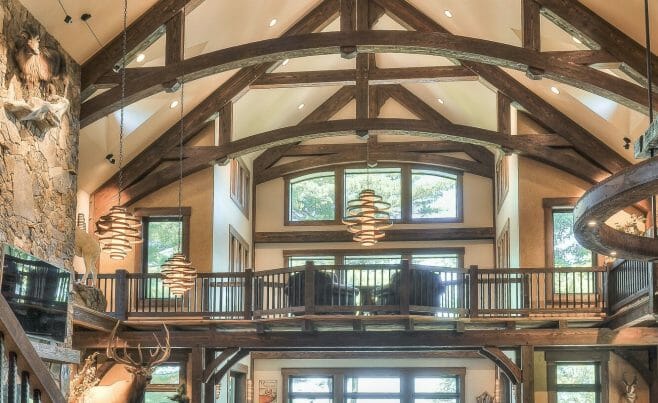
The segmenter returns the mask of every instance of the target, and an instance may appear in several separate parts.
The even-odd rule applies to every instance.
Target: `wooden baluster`
[[[34,389],[33,394],[33,398],[32,403],[41,403],[41,393],[40,389]]]
[[[314,263],[311,261],[307,261],[304,270],[304,297],[305,315],[311,315],[315,314],[315,278],[316,272],[314,268]]]
[[[30,403],[30,393],[29,374],[27,371],[23,371],[21,374],[20,401],[20,403]]]
[[[410,311],[410,298],[411,278],[410,261],[406,259],[402,261],[400,269],[400,281],[398,284],[399,290],[396,290],[400,296],[400,315],[409,315]]]
[[[477,317],[479,314],[479,305],[478,272],[478,265],[471,265],[469,268],[469,280],[470,284],[469,297],[470,297],[469,304],[469,309],[470,317],[473,318]]]
[[[247,320],[253,319],[253,270],[249,269],[245,269],[244,288],[244,311],[243,318]]]
[[[121,320],[126,320],[128,312],[128,286],[127,271],[119,268],[116,272],[115,290],[116,300],[116,317]]]
[[[9,352],[8,357],[8,368],[7,379],[8,401],[9,403],[13,403],[17,402],[18,395],[17,386],[17,375],[18,377],[17,368],[17,356],[15,352]]]

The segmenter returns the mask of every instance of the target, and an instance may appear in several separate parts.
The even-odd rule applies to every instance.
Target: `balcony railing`
[[[498,318],[568,316],[605,316],[608,304],[606,293],[608,271],[604,268],[483,269],[473,266],[467,269],[413,265],[404,260],[402,264],[382,265],[315,266],[310,261],[306,266],[242,273],[200,273],[193,288],[182,297],[174,297],[162,283],[158,274],[129,273],[119,269],[115,274],[99,274],[99,286],[108,300],[107,312],[119,318],[142,317],[196,317],[214,319],[268,319],[302,315],[330,314],[343,315],[407,314],[428,315],[449,318]]]
[[[618,260],[611,266],[609,273],[609,299],[610,313],[617,313],[623,308],[630,305],[643,298],[648,297],[654,293],[652,282],[652,263],[644,261]]]

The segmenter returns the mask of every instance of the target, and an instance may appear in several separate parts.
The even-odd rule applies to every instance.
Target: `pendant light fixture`
[[[103,252],[109,253],[111,259],[118,260],[123,260],[134,244],[141,242],[141,221],[129,212],[126,208],[121,205],[121,196],[124,183],[123,178],[123,162],[124,114],[126,79],[125,71],[127,48],[127,0],[124,0],[123,19],[121,77],[120,119],[119,142],[119,153],[118,192],[117,205],[113,206],[108,214],[100,217],[96,224],[96,233]]]
[[[180,297],[193,287],[195,283],[197,275],[196,270],[183,252],[183,225],[180,226],[179,250],[161,266],[161,274],[163,279],[163,283],[170,291],[174,295]],[[183,218],[182,209],[183,158],[184,118],[184,71],[183,71],[180,88],[180,122],[179,149],[179,170],[178,193],[178,203],[179,215],[182,223]],[[184,60],[184,44],[183,51],[182,60]],[[183,15],[185,15],[185,6],[183,9]]]
[[[346,207],[346,216],[342,219],[343,224],[347,225],[347,231],[353,234],[353,240],[360,243],[363,246],[372,246],[385,236],[384,230],[390,228],[392,224],[388,210],[390,209],[391,204],[384,201],[382,197],[376,194],[374,190],[367,188],[361,191],[357,199],[349,200]],[[369,178],[369,146],[366,142],[366,163],[367,187],[370,187]]]

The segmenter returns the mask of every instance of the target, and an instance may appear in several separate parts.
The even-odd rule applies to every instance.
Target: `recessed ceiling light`
[[[144,53],[140,53],[136,58],[136,60],[138,63],[142,63],[145,59],[146,57]]]
[[[610,256],[616,256],[617,254],[617,252],[615,251],[611,251],[610,254]]]
[[[555,94],[557,95],[560,94],[560,90],[556,87],[555,86],[551,86],[550,90]]]
[[[449,18],[452,18],[453,16],[452,12],[451,11],[446,9],[444,12],[444,15]]]
[[[273,18],[269,23],[269,27],[272,27],[276,25],[278,21],[276,18]]]
[[[289,63],[289,59],[285,59],[282,63],[282,66],[284,66],[288,64]]]
[[[177,107],[179,103],[179,101],[177,100],[173,100],[170,104],[170,108],[172,109]]]
[[[437,100],[440,104],[444,104],[445,102],[442,98],[438,98]]]
[[[305,104],[304,103],[300,103],[297,108],[299,110],[303,109],[305,106]]]
[[[595,227],[597,225],[597,221],[593,220],[591,220],[586,224],[591,227]]]
[[[573,42],[577,43],[578,44],[582,44],[582,41],[578,38],[574,36],[572,38]]]

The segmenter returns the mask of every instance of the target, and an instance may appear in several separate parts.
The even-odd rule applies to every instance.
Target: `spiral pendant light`
[[[346,216],[342,219],[343,224],[347,225],[347,231],[353,235],[353,240],[360,243],[363,246],[372,246],[385,236],[384,230],[392,226],[389,211],[391,204],[384,201],[382,197],[376,194],[374,190],[365,188],[361,191],[357,199],[349,200],[346,207]],[[366,142],[366,169],[369,170],[369,148]]]
[[[195,285],[197,272],[190,261],[183,252],[182,248],[183,238],[183,227],[181,224],[180,234],[179,251],[166,261],[161,267],[161,272],[163,284],[168,288],[172,294],[179,297],[183,295]],[[179,166],[178,201],[179,214],[182,222],[183,217],[182,212],[182,196],[183,166],[184,110],[184,71],[181,79],[180,96],[180,121],[179,152]],[[183,15],[185,15],[185,6],[183,9]],[[184,45],[182,59],[184,60]]]
[[[108,214],[100,217],[96,224],[96,229],[95,233],[98,237],[102,252],[109,253],[111,259],[118,260],[123,260],[134,244],[141,242],[141,221],[129,212],[126,208],[121,205],[121,195],[124,183],[123,176],[123,164],[124,152],[123,148],[124,128],[124,113],[126,78],[125,72],[127,48],[127,0],[124,0],[121,77],[120,120],[119,143],[119,151],[118,194],[117,205],[113,206]]]

